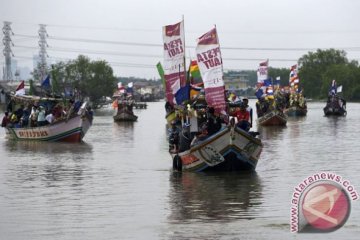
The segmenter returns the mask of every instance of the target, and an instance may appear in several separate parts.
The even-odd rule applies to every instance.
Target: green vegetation
[[[302,56],[298,61],[298,68],[300,80],[300,85],[301,89],[304,89],[304,93],[308,98],[319,99],[324,99],[326,98],[331,85],[332,80],[335,79],[338,86],[343,85],[343,90],[342,94],[344,98],[350,101],[360,101],[360,67],[357,61],[350,61],[347,59],[345,51],[332,49],[324,50],[319,49],[315,52],[310,52]],[[268,75],[274,79],[279,75],[281,78],[281,86],[288,86],[289,83],[290,65],[289,68],[269,68]],[[239,73],[247,74],[250,86],[255,86],[257,82],[256,70],[252,71],[239,71]]]
[[[51,74],[52,84],[52,88],[55,93],[61,94],[67,91],[72,91],[73,93],[75,89],[82,98],[88,97],[95,109],[100,105],[101,105],[103,96],[111,96],[116,88],[117,80],[113,74],[112,68],[104,61],[90,61],[90,59],[84,56],[80,55],[77,59],[66,63],[62,62],[52,65]]]
[[[357,61],[351,61],[350,63],[346,57],[346,51],[332,49],[326,50],[320,50],[320,49],[315,52],[310,52],[299,59],[299,72],[300,82],[304,89],[306,96],[311,98],[322,99],[326,98],[332,80],[335,79],[338,86],[343,85],[343,95],[345,99],[352,101],[360,101],[360,69]]]
[[[319,49],[315,52],[309,52],[301,57],[298,61],[298,68],[300,80],[300,87],[304,89],[304,93],[308,98],[321,99],[325,99],[333,79],[337,81],[338,86],[343,85],[343,97],[350,101],[360,101],[360,69],[358,61],[348,61],[345,51],[332,49],[324,50]],[[146,82],[147,86],[154,85],[162,87],[160,79],[153,80],[131,77],[115,77],[112,69],[108,63],[104,61],[91,61],[87,57],[80,55],[77,59],[67,62],[61,62],[53,65],[49,72],[51,73],[52,89],[55,93],[60,94],[64,93],[66,89],[77,89],[82,97],[88,97],[95,107],[101,104],[101,98],[104,96],[111,96],[116,88],[116,84],[120,81],[125,86],[130,82]],[[277,76],[281,76],[281,86],[287,86],[289,81],[290,65],[289,68],[269,68],[269,75],[275,79]],[[255,86],[257,81],[256,70],[247,70],[237,72],[248,76],[249,86]],[[247,89],[244,94],[253,94],[253,89]],[[39,75],[37,69],[35,69],[33,75],[35,79]],[[225,79],[228,75],[238,71],[233,71],[225,74]]]

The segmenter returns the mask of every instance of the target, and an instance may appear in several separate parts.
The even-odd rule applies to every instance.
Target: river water
[[[323,117],[324,102],[308,102],[308,117],[289,119],[286,127],[259,128],[264,146],[255,174],[233,173],[176,173],[171,170],[172,163],[167,148],[163,102],[149,103],[147,110],[135,110],[139,117],[136,123],[117,124],[112,121],[112,109],[102,109],[95,113],[94,123],[81,144],[20,142],[6,140],[1,129],[0,147],[0,239],[22,240],[27,239],[193,239],[359,239],[360,229],[360,210],[359,201],[352,201],[350,216],[344,226],[335,232],[324,234],[298,234],[290,232],[290,217],[291,199],[295,188],[304,178],[323,171],[333,172],[349,180],[356,190],[360,191],[360,145],[358,140],[360,129],[360,103],[348,103],[348,116],[335,118]],[[249,103],[254,107],[254,100]]]

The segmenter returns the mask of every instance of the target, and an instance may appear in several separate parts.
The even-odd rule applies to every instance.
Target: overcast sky
[[[157,78],[156,62],[163,61],[162,38],[162,26],[179,22],[185,16],[186,56],[194,58],[196,39],[216,25],[218,31],[224,66],[225,70],[257,69],[259,62],[268,58],[271,67],[291,67],[302,55],[319,48],[333,48],[346,50],[349,59],[360,60],[360,0],[242,0],[184,0],[180,1],[164,0],[0,0],[0,20],[12,22],[12,40],[15,45],[12,49],[19,66],[28,66],[32,68],[32,56],[38,54],[38,24],[45,24],[49,35],[47,52],[49,56],[48,61],[75,59],[80,53],[94,60],[105,60],[111,64],[117,76]],[[0,64],[4,64],[3,54],[0,59]]]

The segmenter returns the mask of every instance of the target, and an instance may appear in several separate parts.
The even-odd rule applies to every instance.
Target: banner
[[[263,83],[264,80],[268,78],[268,61],[270,60],[266,60],[266,61],[260,63],[259,66],[258,70],[257,71],[257,75],[258,83]]]
[[[176,104],[176,100],[174,96],[175,89],[172,89],[173,86],[178,86],[182,87],[186,84],[185,65],[185,47],[184,26],[184,22],[182,21],[173,25],[168,25],[163,27],[164,56],[164,74],[166,89],[165,89],[167,101],[172,104]]]
[[[216,28],[214,28],[202,36],[198,39],[198,43],[196,49],[197,61],[202,78],[204,83],[205,93],[205,97],[208,105],[214,108],[216,112],[220,112],[225,111],[225,98],[223,76],[223,71],[222,60],[218,38]]]

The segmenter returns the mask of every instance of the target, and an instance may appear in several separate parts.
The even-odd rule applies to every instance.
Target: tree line
[[[342,96],[349,101],[360,101],[360,69],[358,61],[349,61],[346,56],[346,52],[342,50],[331,49],[323,50],[318,49],[316,52],[309,52],[301,57],[298,61],[298,73],[300,81],[300,87],[307,98],[320,99],[326,99],[332,80],[336,80],[338,86],[342,85],[343,87]],[[289,84],[290,65],[289,68],[269,68],[268,75],[274,79],[280,75],[280,82],[281,86],[288,86]],[[247,74],[251,86],[255,86],[257,81],[256,69],[253,71],[241,71],[241,73]]]
[[[342,50],[331,49],[323,50],[318,49],[316,52],[309,52],[301,57],[298,61],[298,74],[300,78],[300,87],[307,98],[320,99],[326,99],[332,80],[335,79],[338,86],[342,85],[343,89],[342,96],[349,101],[360,101],[360,69],[358,61],[349,61],[346,56],[346,52]],[[70,91],[73,95],[74,88],[83,97],[87,97],[95,107],[101,105],[102,98],[105,96],[111,96],[116,89],[119,80],[125,85],[130,82],[144,81],[145,80],[151,85],[161,85],[161,79],[152,80],[130,77],[116,77],[110,65],[105,61],[100,60],[96,61],[92,61],[86,56],[80,55],[77,59],[66,62],[61,62],[54,64],[48,69],[51,79],[51,92],[63,95]],[[275,78],[280,76],[281,82],[281,86],[288,86],[290,67],[288,68],[269,68],[269,76]],[[238,71],[247,75],[251,86],[255,86],[257,81],[256,70]],[[38,79],[39,69],[35,69],[33,73],[34,79]]]

